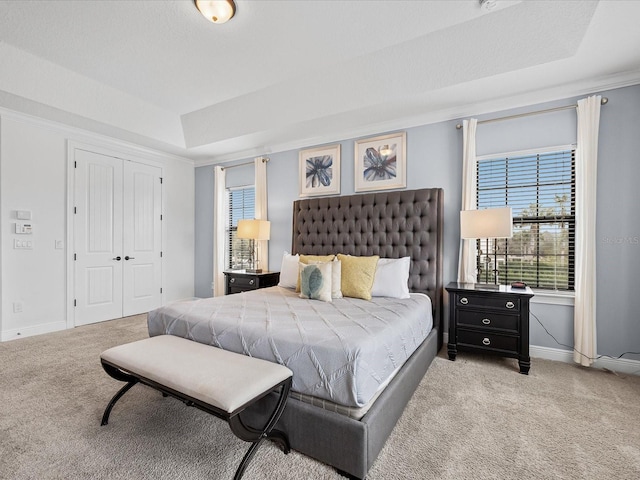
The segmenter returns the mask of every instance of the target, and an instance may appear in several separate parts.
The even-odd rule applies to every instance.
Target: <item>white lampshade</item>
[[[265,240],[269,240],[270,236],[270,222],[266,220],[247,219],[238,221],[236,237],[242,239]]]
[[[512,227],[512,209],[510,207],[476,210],[466,210],[460,212],[460,220],[461,238],[467,239],[506,238],[510,238],[513,236]]]

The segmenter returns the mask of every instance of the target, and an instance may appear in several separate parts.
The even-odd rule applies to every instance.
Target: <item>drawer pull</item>
[[[253,279],[252,278],[249,282],[250,285],[253,285],[255,280]]]
[[[236,279],[235,278],[231,278],[230,281],[230,283],[234,283]]]
[[[483,318],[485,319],[482,319],[482,323],[485,325],[489,325],[491,322],[491,320],[487,318]]]
[[[505,306],[507,306],[505,307],[511,309],[515,307],[515,304],[513,302],[509,301],[508,301]]]
[[[485,337],[482,341],[483,345],[489,346],[490,344],[491,343],[489,338]]]
[[[464,305],[467,305],[468,303],[468,299],[466,297],[462,297],[461,299],[460,297],[460,303]]]

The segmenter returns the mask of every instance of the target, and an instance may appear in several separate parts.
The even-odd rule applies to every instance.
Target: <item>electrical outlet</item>
[[[19,301],[13,303],[13,312],[15,313],[19,313],[23,312],[23,303]]]

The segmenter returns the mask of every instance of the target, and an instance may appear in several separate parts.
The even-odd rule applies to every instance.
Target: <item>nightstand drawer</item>
[[[496,313],[489,311],[484,312],[478,311],[471,311],[463,309],[458,310],[458,318],[457,320],[458,326],[468,326],[479,327],[489,329],[497,329],[511,331],[515,333],[519,331],[519,315],[509,315]]]
[[[256,273],[241,271],[226,271],[224,274],[226,278],[226,294],[233,294],[270,287],[277,285],[279,281],[279,272],[264,272]]]
[[[492,295],[478,295],[462,293],[456,293],[455,296],[456,305],[459,306],[497,309],[507,311],[513,311],[518,312],[520,309],[520,299],[513,295],[508,296]]]
[[[254,277],[244,276],[236,275],[238,276],[230,276],[228,280],[229,287],[236,287],[245,289],[252,289],[257,288],[258,284],[258,280]]]
[[[469,330],[459,329],[457,333],[457,343],[461,346],[469,346],[489,349],[494,350],[499,350],[514,353],[518,351],[518,337],[512,336],[500,335],[491,333],[471,331]]]

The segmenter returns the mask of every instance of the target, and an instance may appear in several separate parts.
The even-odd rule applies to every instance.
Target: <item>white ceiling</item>
[[[199,164],[246,157],[295,148],[571,96],[640,82],[640,1],[540,1],[498,1],[495,10],[482,10],[477,0],[444,1],[360,0],[347,1],[237,0],[237,15],[225,25],[215,25],[202,18],[191,0],[134,0],[36,1],[0,1],[0,106],[31,114],[193,159]]]

